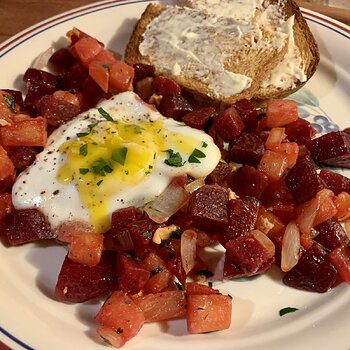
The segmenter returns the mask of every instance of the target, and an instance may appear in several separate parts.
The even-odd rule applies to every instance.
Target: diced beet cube
[[[183,122],[187,125],[194,128],[203,130],[207,127],[209,119],[215,115],[216,114],[216,110],[212,107],[203,107],[201,108],[195,109],[195,110],[189,113],[185,114],[182,118],[182,122]]]
[[[283,278],[283,282],[288,286],[298,289],[314,292],[322,293],[328,291],[333,286],[337,279],[337,271],[333,265],[325,259],[326,254],[318,244],[314,243],[307,251],[303,253],[297,264],[289,271],[286,274]]]
[[[154,232],[161,226],[148,218],[147,219],[137,220],[127,225],[127,228],[129,232],[134,246],[135,254],[138,257],[142,257],[147,252],[150,247],[152,243],[152,239]]]
[[[158,108],[159,110],[164,116],[173,118],[177,120],[180,120],[182,116],[192,111],[192,108],[185,98],[182,95],[178,94],[166,94],[162,99],[160,104]]]
[[[245,126],[245,130],[247,131],[251,131],[255,130],[258,124],[257,111],[253,104],[248,100],[246,99],[242,99],[234,104],[234,106],[237,110]]]
[[[56,127],[65,123],[72,119],[79,114],[80,108],[76,105],[68,102],[62,99],[58,99],[53,95],[46,95],[40,99],[38,109],[38,113],[47,120],[48,125],[51,125]]]
[[[155,72],[155,67],[152,65],[150,65],[139,63],[133,65],[134,70],[135,74],[134,77],[134,81],[137,81],[147,77],[153,77]]]
[[[152,83],[152,87],[154,92],[158,95],[163,96],[163,97],[169,95],[177,95],[181,96],[181,87],[173,80],[163,76],[159,76],[155,77]]]
[[[307,144],[307,147],[310,151],[312,157],[316,162],[332,166],[350,168],[350,134],[343,132],[339,131],[337,132],[331,132],[321,136],[313,140]]]
[[[27,84],[27,92],[24,103],[25,108],[29,110],[32,114],[36,112],[36,102],[46,95],[49,95],[56,91],[58,84],[58,77],[54,75],[44,71],[32,68],[28,68],[24,75],[23,79]]]
[[[126,207],[128,208],[123,208],[116,211],[112,213],[111,224],[111,228],[109,234],[108,234],[112,239],[116,245],[120,245],[122,249],[127,251],[135,249],[132,241],[130,233],[128,229],[128,224],[129,224],[137,220],[137,211],[135,207]]]
[[[318,225],[314,228],[317,234],[313,239],[327,249],[332,251],[333,250],[341,247],[347,244],[349,240],[347,235],[344,229],[340,223],[336,219],[332,218]]]
[[[174,275],[179,281],[182,284],[184,284],[186,280],[186,273],[183,268],[182,263],[181,257],[179,256],[177,256],[167,261],[167,268],[169,269],[170,273]]]
[[[194,224],[205,229],[219,229],[227,227],[228,223],[227,207],[228,199],[228,190],[223,187],[212,185],[205,185],[192,193],[188,205],[188,215],[193,221]]]
[[[57,86],[58,82],[58,77],[52,74],[42,70],[40,70],[33,68],[28,68],[23,77],[24,81],[30,84],[36,85],[40,85],[45,86],[49,88],[54,88]]]
[[[228,217],[229,223],[227,229],[223,233],[223,235],[218,235],[218,239],[224,246],[226,242],[243,235],[249,232],[254,229],[257,220],[259,207],[259,202],[253,198],[247,198],[241,199],[235,199],[229,200],[227,207],[228,207]]]
[[[233,178],[230,184],[230,188],[235,192],[241,197],[249,196],[258,199],[261,197],[267,187],[269,182],[267,177],[265,174],[251,166],[243,166],[237,170],[237,172]]]
[[[275,215],[285,223],[289,223],[291,221],[296,219],[297,217],[296,207],[294,203],[288,203],[281,201],[277,201],[273,204],[272,211],[274,215]]]
[[[56,68],[67,69],[77,62],[70,50],[66,48],[60,48],[59,50],[55,51],[49,60],[49,63],[55,66]]]
[[[61,75],[61,79],[60,86],[63,90],[69,90],[74,89],[80,91],[83,89],[83,85],[85,81],[88,76],[88,71],[84,68],[78,63],[76,63]]]
[[[136,261],[131,258],[129,258],[122,254],[119,254],[117,258],[116,271],[117,278],[118,282],[118,289],[128,292],[132,294],[136,294],[142,290],[146,284],[150,276],[150,272],[145,269],[140,262]]]
[[[22,94],[21,92],[17,90],[6,89],[2,89],[0,90],[12,96],[14,100],[14,103],[18,105],[20,107],[20,111],[21,109],[22,111],[24,106]]]
[[[297,142],[298,145],[306,145],[312,138],[316,133],[316,131],[315,130],[307,120],[298,118],[299,119],[285,126],[285,133],[288,139],[293,142]]]
[[[114,290],[116,286],[116,280],[114,272],[115,262],[115,254],[111,252],[104,252],[101,257],[100,261],[96,266],[92,267],[85,266],[71,260],[66,256],[59,274],[55,290],[55,296],[58,300],[66,302],[78,303],[86,301]]]
[[[265,234],[258,230],[254,230],[244,235],[231,240],[226,243],[226,247],[224,269],[224,277],[229,278],[245,276],[250,276],[262,273],[269,269],[275,261],[275,248],[273,243]]]
[[[51,229],[50,225],[43,213],[36,209],[25,209],[21,210],[13,210],[10,214],[6,216],[4,224],[5,234],[11,246],[18,245],[29,242],[34,241],[46,239],[50,239],[54,238],[54,234]]]
[[[346,192],[350,194],[350,179],[345,176],[326,169],[322,169],[320,173],[319,174],[320,178],[324,181],[325,185],[325,187],[333,191],[336,196],[342,192]]]
[[[27,168],[28,166],[32,164],[35,159],[38,152],[37,150],[32,147],[30,147],[24,146],[26,147],[16,147],[16,149],[12,153],[10,158],[14,165],[16,169],[21,171]]]
[[[245,132],[240,135],[232,146],[230,150],[230,154],[231,160],[237,163],[245,164],[255,166],[259,163],[264,153],[265,149],[264,144],[260,137],[255,134],[251,133],[245,133]]]
[[[262,195],[260,199],[264,204],[266,206],[273,206],[276,202],[280,201],[289,203],[294,201],[290,190],[288,186],[287,186],[284,178],[282,178],[276,181],[269,181],[269,183],[267,187]]]
[[[104,93],[100,87],[91,77],[87,77],[83,83],[82,91],[85,97],[88,102],[89,107],[93,107],[94,106],[102,99],[107,99],[111,97],[111,93]]]
[[[222,112],[214,118],[213,125],[214,128],[223,140],[227,142],[239,136],[242,132],[245,126],[241,117],[239,113],[235,107],[232,106]]]
[[[220,186],[227,187],[233,170],[231,166],[225,162],[221,160],[220,160],[215,169],[207,176],[205,180],[207,184],[212,184],[210,185],[216,184]]]
[[[285,182],[289,189],[294,199],[297,204],[301,204],[313,198],[316,194],[318,192],[325,187],[323,182],[321,178],[317,175],[316,169],[314,165],[309,157],[304,157],[299,159],[296,164],[289,172],[285,179]]]

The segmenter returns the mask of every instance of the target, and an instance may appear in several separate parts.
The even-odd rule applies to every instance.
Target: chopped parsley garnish
[[[202,147],[205,148],[209,145],[205,142],[203,141],[202,141]]]
[[[97,186],[100,186],[103,181],[104,180],[100,180],[97,182]]]
[[[81,146],[79,152],[79,154],[85,157],[86,155],[87,157],[88,151],[88,144],[85,144]]]
[[[108,121],[114,121],[110,114],[107,112],[101,107],[99,109],[98,107],[98,112]]]
[[[133,124],[129,126],[132,127],[135,134],[141,134],[144,129],[145,128],[143,128],[138,125]]]
[[[174,282],[174,283],[178,290],[183,291],[185,291],[185,286],[184,285],[179,283],[175,281]]]
[[[191,154],[188,160],[189,163],[200,163],[200,159],[198,158],[204,158],[206,157],[205,153],[204,153],[196,148],[195,148]]]
[[[88,136],[89,134],[89,132],[80,132],[82,133],[77,133],[76,136],[80,138],[81,137]]]
[[[170,166],[176,167],[180,167],[184,165],[184,163],[180,154],[178,153],[180,152],[173,153],[175,152],[171,149],[167,149],[169,150],[163,151],[168,153],[168,159],[165,160],[164,163]]]
[[[80,168],[79,170],[80,174],[84,175],[88,173],[89,171],[89,169],[85,168]]]
[[[3,97],[4,101],[5,99],[6,104],[12,112],[15,112],[15,103],[14,98],[13,96],[8,94],[4,94]]]
[[[286,314],[294,312],[300,310],[297,308],[291,307],[288,307],[284,308],[279,311],[279,315],[282,316]]]
[[[147,238],[152,237],[153,234],[151,233],[153,232],[145,231],[143,232],[142,232],[141,236]]]
[[[109,163],[104,159],[103,158],[99,158],[99,159],[93,162],[91,166],[91,169],[95,175],[105,176],[107,172],[108,173],[110,173],[114,170],[113,169]]]
[[[151,277],[154,276],[159,273],[163,271],[163,270],[162,268],[158,266],[159,267],[157,267],[150,272],[150,275]]]
[[[125,147],[121,147],[123,148],[115,148],[112,152],[111,159],[116,162],[117,162],[122,165],[124,165],[128,149]]]
[[[212,281],[208,281],[208,285],[211,289],[213,286],[213,282]]]

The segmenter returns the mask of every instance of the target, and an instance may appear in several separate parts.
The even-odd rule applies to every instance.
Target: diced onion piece
[[[275,127],[277,128],[272,128],[270,132],[267,140],[265,143],[265,145],[266,149],[273,150],[281,145],[282,142],[285,138],[285,128],[279,128]]]
[[[297,263],[300,257],[301,246],[300,241],[300,232],[298,227],[294,221],[291,221],[287,226],[282,240],[281,261],[281,267],[282,271],[286,272],[292,269]]]
[[[273,242],[268,238],[268,236],[259,230],[255,229],[256,230],[251,231],[251,233],[254,237],[260,244],[265,250],[267,255],[271,258],[275,256],[275,246]]]
[[[151,219],[157,223],[163,223],[165,222],[182,207],[186,204],[189,199],[190,195],[186,190],[175,183],[172,182],[160,195],[150,202],[145,205],[144,210],[148,215]]]
[[[186,230],[182,233],[181,238],[181,259],[182,265],[187,275],[191,270],[192,270],[196,262],[196,245],[197,233],[193,230]]]
[[[185,185],[184,187],[187,192],[192,193],[201,187],[205,184],[205,182],[203,178],[199,178]]]
[[[172,224],[166,227],[160,227],[157,229],[153,235],[152,239],[154,243],[159,244],[161,244],[161,241],[169,239],[171,235],[174,231],[178,230],[180,228],[177,226]]]
[[[303,204],[297,209],[298,213],[298,216],[296,221],[298,225],[301,232],[305,234],[310,234],[317,213],[319,208],[319,204],[320,204],[318,199],[317,197]]]
[[[126,340],[117,332],[119,331],[112,328],[103,326],[99,326],[97,329],[97,332],[104,341],[109,345],[115,347],[113,348],[118,348],[122,347],[125,344]]]
[[[53,47],[51,47],[46,50],[38,55],[33,62],[31,66],[31,68],[38,69],[40,70],[46,67],[47,67],[49,60],[55,51]]]

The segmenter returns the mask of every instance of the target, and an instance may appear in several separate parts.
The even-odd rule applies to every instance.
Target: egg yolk
[[[59,182],[66,184],[73,183],[76,187],[83,205],[88,211],[93,225],[97,232],[106,232],[110,227],[110,216],[108,211],[109,203],[109,198],[113,195],[139,183],[152,173],[158,158],[176,154],[180,152],[190,155],[193,150],[201,145],[201,141],[189,135],[179,134],[165,128],[163,119],[153,122],[142,122],[138,124],[130,124],[119,121],[103,121],[90,125],[88,130],[77,134],[77,138],[67,141],[58,149],[66,155],[65,163],[60,167],[57,175]]]

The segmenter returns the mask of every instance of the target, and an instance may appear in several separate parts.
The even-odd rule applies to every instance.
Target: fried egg
[[[220,151],[208,134],[170,118],[166,118],[132,92],[124,92],[102,102],[95,108],[88,110],[54,131],[50,136],[46,146],[31,166],[19,175],[13,187],[13,203],[16,209],[39,208],[46,216],[54,230],[62,223],[71,220],[76,220],[91,224],[97,232],[106,232],[110,227],[112,213],[121,208],[132,206],[140,208],[162,193],[174,177],[186,174],[194,178],[204,178],[213,171],[220,159]]]

